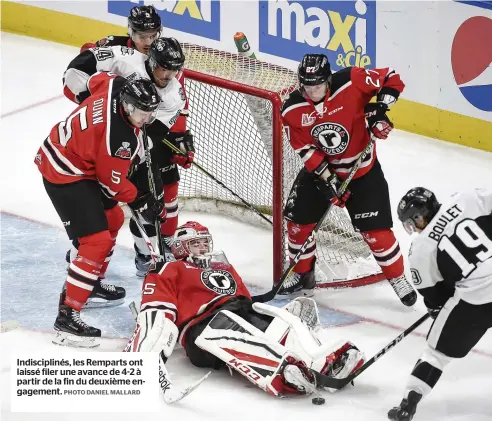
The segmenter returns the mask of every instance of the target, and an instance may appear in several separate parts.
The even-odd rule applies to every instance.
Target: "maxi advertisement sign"
[[[259,51],[299,62],[305,53],[322,53],[328,56],[331,66],[335,70],[351,66],[366,67],[374,67],[376,54],[376,1],[306,1],[267,0],[259,2]]]
[[[196,35],[215,40],[220,40],[220,2],[208,0],[188,0],[166,1],[159,2],[153,1],[116,1],[108,0],[108,13],[128,17],[131,8],[140,5],[153,5],[156,9],[161,17],[163,26],[172,29]]]

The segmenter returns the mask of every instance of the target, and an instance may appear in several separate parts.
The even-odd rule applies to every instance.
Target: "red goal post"
[[[296,73],[283,67],[212,49],[184,43],[183,48],[186,56],[185,83],[190,111],[188,126],[195,136],[196,157],[198,162],[232,190],[271,219],[273,226],[273,276],[274,282],[280,278],[288,262],[285,221],[283,217],[284,204],[292,184],[303,163],[290,146],[283,130],[280,111],[283,100],[295,89],[297,82]],[[360,235],[354,231],[347,213],[344,209],[334,208],[317,235],[317,279],[319,287],[350,287],[370,284],[380,281],[383,277],[367,246]],[[272,228],[256,214],[250,211],[232,195],[201,173],[195,166],[188,170],[180,172],[181,178],[179,194],[181,202],[189,209],[222,213],[256,225]]]

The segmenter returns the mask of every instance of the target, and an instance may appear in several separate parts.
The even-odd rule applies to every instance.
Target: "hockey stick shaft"
[[[317,232],[332,209],[333,204],[330,201],[325,212],[318,222],[295,256],[292,260],[289,266],[282,276],[277,284],[271,290],[264,294],[252,297],[253,302],[265,302],[273,300],[281,288],[285,281],[291,274],[307,248],[314,240]],[[338,190],[337,195],[340,197],[344,195],[347,190],[349,184],[355,175],[363,161],[372,148],[375,139],[371,138],[371,139],[354,164],[348,176],[341,184]]]
[[[164,260],[163,256],[158,253],[155,249],[150,238],[146,232],[144,227],[136,212],[130,208],[131,213],[133,219],[136,224],[139,231],[149,250],[152,260],[156,263]]]
[[[351,382],[389,351],[422,324],[431,316],[427,313],[419,319],[403,332],[399,335],[359,368],[347,377],[342,379],[336,379],[314,371],[314,373],[317,379],[318,385],[329,388],[341,389]]]
[[[142,129],[142,135],[148,172],[149,187],[151,192],[156,200],[158,199],[158,195],[152,170],[152,164],[151,155],[145,124]],[[157,246],[158,253],[161,257],[164,262],[165,260],[162,250],[162,244],[161,223],[157,218],[154,224],[156,232],[157,240]]]
[[[198,169],[215,182],[225,189],[235,197],[241,201],[245,206],[271,225],[273,225],[272,221],[268,218],[259,210],[245,200],[219,180],[212,174],[195,161],[191,163]],[[163,141],[171,150],[177,154],[185,156],[185,154],[168,140],[164,139]]]

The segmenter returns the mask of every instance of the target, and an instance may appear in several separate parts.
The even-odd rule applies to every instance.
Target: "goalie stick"
[[[429,318],[430,314],[427,313],[394,339],[369,360],[365,362],[362,366],[347,377],[342,379],[338,379],[324,375],[316,371],[310,370],[316,379],[317,385],[328,388],[341,389],[345,387],[390,350]]]
[[[214,176],[195,161],[193,161],[192,165],[196,166],[198,169],[238,199],[249,209],[255,213],[264,220],[271,225],[273,225],[272,221],[268,218],[259,210],[241,197]],[[163,141],[165,145],[167,145],[171,150],[177,154],[185,156],[185,154],[168,140],[164,139]]]
[[[330,201],[325,212],[316,225],[295,256],[287,269],[281,277],[278,283],[271,290],[266,293],[252,297],[253,302],[259,302],[264,303],[273,300],[278,293],[287,278],[290,276],[309,244],[314,241],[314,238],[332,208],[333,205]],[[346,179],[343,181],[338,190],[337,194],[340,198],[345,194],[349,184],[355,175],[363,161],[372,148],[374,143],[374,139],[372,135],[370,140],[357,159]]]

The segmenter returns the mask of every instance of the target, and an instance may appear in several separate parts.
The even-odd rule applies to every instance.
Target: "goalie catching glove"
[[[182,154],[176,154],[172,157],[171,161],[186,169],[190,168],[190,167],[194,159],[195,148],[194,150],[193,136],[189,130],[185,131],[187,132],[177,134],[178,136],[174,138],[174,142],[179,149],[181,150]]]
[[[155,198],[151,192],[143,193],[138,191],[136,199],[132,202],[127,204],[129,207],[140,214],[145,221],[151,224],[153,224],[157,218],[162,222],[166,220],[166,209],[163,203]]]

